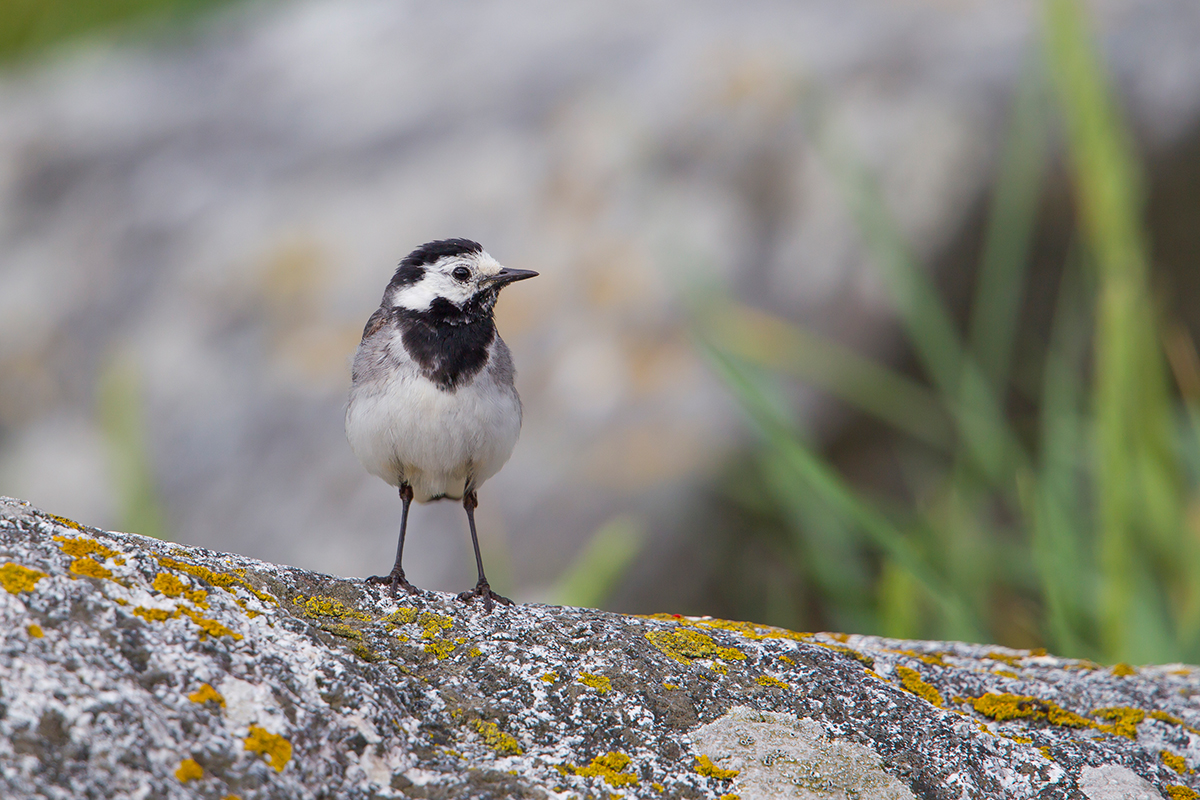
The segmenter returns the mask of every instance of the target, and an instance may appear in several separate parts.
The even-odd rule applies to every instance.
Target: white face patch
[[[444,257],[424,267],[425,272],[422,278],[414,284],[398,288],[388,299],[387,304],[393,307],[400,307],[415,311],[424,311],[429,309],[436,298],[444,298],[460,308],[477,292],[479,280],[496,275],[503,267],[485,251],[480,253]],[[452,274],[460,267],[466,267],[472,274],[464,281],[457,278]]]

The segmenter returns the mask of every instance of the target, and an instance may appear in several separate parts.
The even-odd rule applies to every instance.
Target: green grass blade
[[[703,324],[696,326],[698,335],[745,360],[808,381],[867,413],[922,442],[940,450],[949,451],[954,443],[950,421],[936,394],[924,386],[841,345],[766,313],[740,304],[730,298],[722,298],[720,302],[710,303],[705,311]]]
[[[556,583],[553,595],[556,603],[569,606],[591,608],[601,608],[641,549],[644,538],[644,528],[640,520],[629,515],[620,515],[608,521],[596,530],[582,552]]]
[[[1097,453],[1096,490],[1104,583],[1102,637],[1107,657],[1129,660],[1148,655],[1134,651],[1133,635],[1149,636],[1144,627],[1153,616],[1138,611],[1138,589],[1147,558],[1167,558],[1179,545],[1184,530],[1176,461],[1170,444],[1171,414],[1154,310],[1147,283],[1147,248],[1141,224],[1142,185],[1131,141],[1115,106],[1077,0],[1048,0],[1046,7],[1046,44],[1064,121],[1080,220],[1099,279],[1096,320],[1094,418]]]
[[[954,635],[959,638],[980,641],[982,628],[968,608],[929,567],[926,561],[905,535],[889,520],[861,499],[810,449],[798,440],[767,398],[729,357],[715,348],[705,347],[710,361],[763,433],[765,443],[795,472],[796,476],[815,492],[839,514],[860,528],[869,539],[921,584],[943,611]]]
[[[1046,164],[1046,125],[1041,72],[1031,68],[1026,70],[1016,92],[997,185],[992,199],[970,321],[970,346],[977,363],[995,391],[1002,396],[1008,381],[1030,248]]]

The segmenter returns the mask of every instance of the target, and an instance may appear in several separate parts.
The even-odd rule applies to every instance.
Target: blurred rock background
[[[689,341],[686,296],[713,286],[882,359],[909,363],[887,300],[815,129],[848,144],[873,174],[900,229],[952,298],[965,297],[1015,86],[1039,48],[1039,4],[1004,0],[809,2],[486,2],[439,4],[369,0],[163,5],[188,14],[164,24],[151,3],[130,5],[135,23],[43,44],[44,30],[73,29],[18,4],[6,7],[9,57],[0,85],[0,491],[84,521],[343,575],[381,573],[391,562],[400,505],[392,490],[357,465],[341,431],[350,356],[396,262],[419,242],[450,236],[474,237],[503,263],[543,274],[503,294],[497,317],[516,358],[527,419],[513,461],[480,491],[480,536],[493,586],[519,599],[559,599],[599,575],[583,596],[617,610],[705,612],[816,628],[840,622],[769,586],[796,582],[769,545],[772,520],[724,491],[748,446],[741,414]],[[1155,263],[1183,319],[1196,326],[1200,238],[1200,7],[1190,0],[1111,0],[1090,4],[1109,66],[1147,162]],[[416,508],[405,566],[419,586],[458,590],[474,581],[469,539],[457,504]],[[888,488],[878,429],[816,392],[800,389],[793,403],[843,469]],[[1061,169],[1052,169],[1039,220],[1038,251],[1061,252],[1071,213]],[[1057,277],[1033,273],[1027,338],[1040,337],[1038,298]]]

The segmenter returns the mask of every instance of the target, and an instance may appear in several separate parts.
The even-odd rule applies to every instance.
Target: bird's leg
[[[395,598],[397,587],[403,587],[408,593],[420,594],[420,590],[406,580],[402,566],[402,556],[408,513],[414,494],[411,486],[403,482],[398,490],[403,503],[402,517],[394,566],[388,575],[380,576],[371,576],[366,579],[368,583],[389,584],[391,597]]]
[[[463,505],[467,514],[478,571],[478,581],[474,590],[463,592],[457,595],[457,599],[470,602],[476,598],[482,598],[485,612],[490,613],[496,602],[506,605],[513,605],[512,601],[492,591],[485,575],[476,530],[474,518],[474,510],[477,505],[477,496],[474,489],[470,489],[464,494]]]

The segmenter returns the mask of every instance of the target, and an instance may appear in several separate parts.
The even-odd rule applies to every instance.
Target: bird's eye
[[[460,281],[466,281],[470,276],[470,271],[468,268],[460,266],[453,270],[452,275],[454,278]]]

